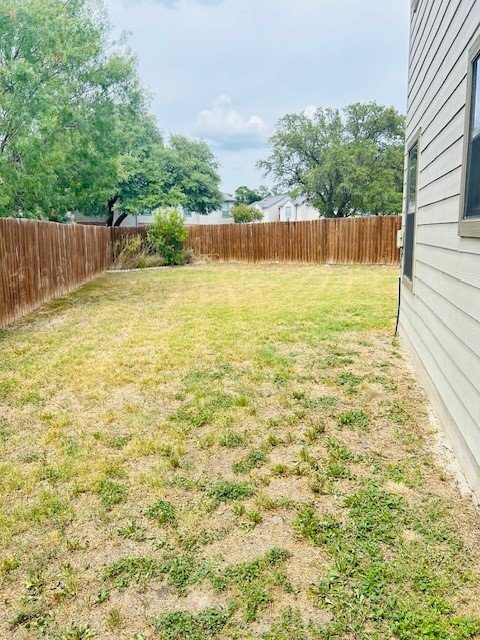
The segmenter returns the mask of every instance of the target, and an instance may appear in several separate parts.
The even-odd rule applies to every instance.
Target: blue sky
[[[252,186],[268,183],[255,168],[256,161],[268,154],[268,139],[279,116],[317,106],[342,106],[352,102],[376,100],[405,112],[407,72],[409,0],[106,0],[115,29],[130,32],[129,43],[138,54],[141,77],[152,94],[152,108],[164,133],[179,132],[210,141],[221,164],[222,187],[231,192],[240,184]]]

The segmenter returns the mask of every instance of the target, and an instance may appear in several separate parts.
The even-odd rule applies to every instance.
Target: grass
[[[320,640],[455,640],[480,637],[480,554],[477,511],[457,491],[432,456],[426,402],[392,337],[395,314],[396,270],[391,268],[252,265],[210,265],[154,271],[111,274],[52,304],[0,334],[0,637],[15,639],[78,640]]]

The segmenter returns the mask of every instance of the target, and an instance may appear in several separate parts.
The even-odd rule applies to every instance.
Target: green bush
[[[249,206],[245,204],[238,204],[233,207],[232,212],[232,217],[236,223],[243,223],[257,221],[262,219],[263,215],[261,211],[254,207]]]
[[[154,215],[153,223],[149,226],[147,237],[148,241],[155,249],[161,257],[165,265],[181,265],[185,263],[186,253],[184,249],[184,243],[188,236],[188,232],[185,226],[183,215],[178,210],[158,210]]]

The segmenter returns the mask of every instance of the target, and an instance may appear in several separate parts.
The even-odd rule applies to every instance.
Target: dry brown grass
[[[84,640],[94,636],[106,640],[163,638],[167,640],[363,638],[477,638],[480,596],[479,516],[469,501],[461,497],[432,458],[426,400],[392,339],[396,274],[394,269],[303,266],[210,265],[139,273],[112,274],[43,310],[2,334],[0,345],[0,429],[2,485],[0,491],[0,637]]]

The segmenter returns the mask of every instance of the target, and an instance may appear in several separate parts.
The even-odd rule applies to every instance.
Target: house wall
[[[279,217],[279,221],[283,222],[288,221],[287,214],[286,216],[286,211],[287,207],[290,207],[291,211],[291,216],[289,220],[292,221],[296,221],[296,211],[295,206],[292,200],[288,200],[280,206]]]
[[[225,224],[234,223],[233,217],[224,218],[222,215],[222,211],[218,210],[211,213],[207,215],[203,215],[198,213],[192,212],[191,216],[186,217],[186,225],[208,225]]]
[[[320,212],[311,205],[307,203],[302,204],[297,206],[297,221],[305,221],[318,220],[320,216]]]
[[[480,0],[420,0],[414,13],[412,8],[407,123],[407,146],[420,130],[416,229],[412,286],[403,280],[401,290],[400,335],[429,392],[435,410],[449,436],[458,458],[473,488],[480,498],[480,238],[463,238],[458,235],[467,97],[467,78],[469,66],[469,49],[480,33]]]

